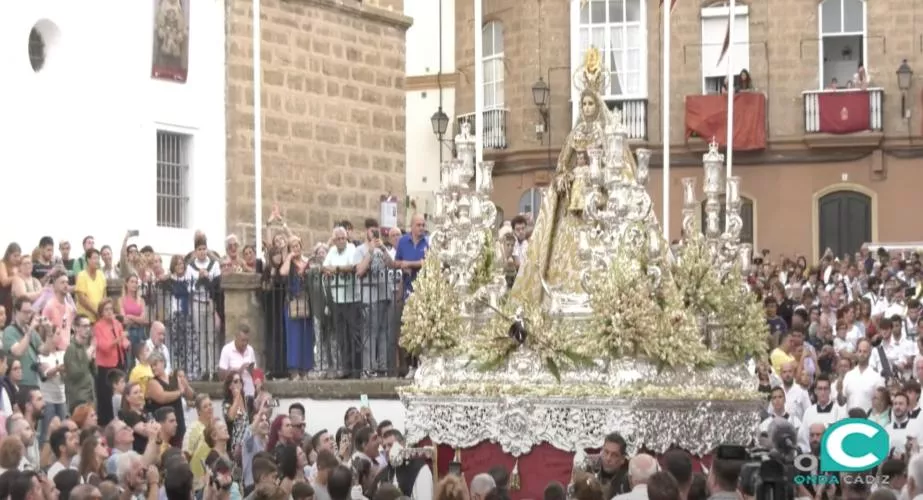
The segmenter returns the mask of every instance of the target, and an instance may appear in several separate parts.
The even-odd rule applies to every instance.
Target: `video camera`
[[[795,480],[796,470],[794,464],[795,457],[798,453],[797,443],[797,431],[788,421],[778,418],[771,423],[768,434],[771,448],[756,448],[748,449],[744,446],[726,445],[719,446],[716,453],[716,460],[723,460],[744,462],[739,474],[738,487],[745,496],[761,500],[795,500]]]

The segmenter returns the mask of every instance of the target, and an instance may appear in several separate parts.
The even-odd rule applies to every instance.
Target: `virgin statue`
[[[581,234],[593,229],[583,215],[588,202],[606,197],[588,197],[585,183],[590,167],[589,150],[600,149],[604,158],[608,158],[607,127],[620,125],[621,116],[618,111],[610,112],[600,94],[605,81],[605,73],[601,67],[599,50],[592,47],[587,51],[584,63],[575,76],[575,85],[580,91],[580,114],[574,127],[567,137],[558,158],[554,177],[543,198],[539,214],[536,220],[526,254],[512,289],[512,296],[519,300],[540,302],[546,288],[567,294],[582,293],[580,282],[584,263],[578,255]],[[635,162],[629,147],[624,147],[623,151],[624,165],[623,176],[634,179]]]

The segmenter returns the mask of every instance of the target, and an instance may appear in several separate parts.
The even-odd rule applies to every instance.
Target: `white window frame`
[[[735,75],[740,73],[741,69],[746,69],[750,72],[749,49],[750,38],[749,27],[749,7],[746,5],[736,5],[734,12],[734,19],[741,17],[746,21],[747,28],[746,37],[744,38],[739,30],[735,29],[735,38],[737,42],[732,41],[729,45],[728,52],[732,51],[734,46],[743,44],[746,49],[748,56],[744,65],[740,65],[736,58],[731,58],[732,66],[741,68],[734,72]],[[705,32],[705,19],[713,19],[717,18],[722,19],[726,30],[727,22],[730,16],[730,7],[726,4],[724,5],[712,5],[701,9],[701,17],[700,28],[704,40]],[[706,64],[716,65],[717,61],[705,62],[705,51],[703,46],[701,58],[702,58],[701,66],[702,90],[703,94],[708,94],[707,78],[712,78],[716,75],[706,76],[705,72]],[[722,31],[722,44],[726,31]],[[730,86],[734,82],[728,82]]]
[[[157,125],[155,129],[155,166],[156,170],[155,175],[155,228],[171,230],[187,230],[193,227],[192,171],[194,160],[194,147],[195,135],[191,130],[161,125]],[[185,170],[179,174],[183,177],[178,183],[179,189],[184,192],[177,196],[182,199],[181,213],[177,216],[180,220],[180,225],[162,224],[159,211],[160,200],[162,196],[159,185],[161,177],[159,170],[162,163],[160,153],[160,134],[171,136],[179,139],[185,164],[181,167]],[[164,197],[171,197],[167,193]]]
[[[485,110],[502,109],[505,104],[505,93],[504,82],[505,78],[504,54],[503,50],[489,54],[484,52],[481,63],[485,73],[484,90]],[[504,26],[501,21],[494,20],[486,23],[482,27],[484,38],[490,37],[492,41],[491,46],[496,47],[496,40],[499,39],[505,50]],[[488,65],[494,65],[494,79],[489,81],[486,77]],[[494,97],[495,102],[488,104],[487,96],[491,95]],[[502,92],[502,99],[497,99],[498,89]]]
[[[523,209],[524,202],[528,196],[531,210],[530,213],[535,221],[541,208],[540,206],[542,203],[547,193],[544,192],[542,188],[536,187],[531,187],[522,193],[517,204],[517,214],[526,213]]]
[[[640,45],[641,49],[640,60],[640,75],[641,83],[639,91],[633,95],[625,93],[618,95],[606,94],[602,96],[605,101],[622,101],[636,99],[647,99],[649,94],[648,69],[648,0],[640,0],[640,17],[639,22],[607,23],[603,26],[609,27],[618,25],[623,28],[627,25],[639,25],[639,31],[643,40]],[[570,36],[571,40],[571,76],[575,73],[582,63],[583,55],[580,45],[581,29],[585,27],[580,20],[581,0],[570,0],[571,6],[570,12],[571,22]],[[579,91],[570,84],[571,92],[572,114],[575,120],[579,115]],[[611,72],[608,62],[604,61],[604,67]],[[598,47],[602,52],[606,47]],[[608,28],[606,32],[608,40],[609,34]],[[590,24],[598,27],[603,25]],[[625,59],[620,63],[625,64]]]
[[[818,73],[817,78],[819,91],[825,90],[827,82],[823,82],[824,74],[824,37],[852,36],[862,36],[862,54],[859,60],[863,63],[867,75],[870,75],[870,66],[868,58],[869,54],[868,49],[868,9],[867,0],[859,0],[862,5],[862,32],[847,32],[845,31],[834,34],[824,34],[823,25],[823,6],[828,2],[839,2],[841,7],[841,29],[844,25],[845,21],[845,10],[843,7],[843,0],[824,0],[819,2],[817,7],[818,23],[818,36],[819,40],[818,47]]]

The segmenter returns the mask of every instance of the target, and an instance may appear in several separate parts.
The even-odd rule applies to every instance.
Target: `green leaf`
[[[549,356],[545,358],[545,364],[546,368],[559,383],[561,379],[559,367],[555,361],[552,357]]]

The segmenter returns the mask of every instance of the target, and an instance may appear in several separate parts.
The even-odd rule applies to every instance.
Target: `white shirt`
[[[529,243],[527,239],[521,240],[521,241],[517,239],[515,243],[514,243],[512,255],[518,263],[522,263],[525,259]]]
[[[646,500],[649,498],[646,484],[639,484],[633,488],[630,492],[617,495],[612,498],[612,500]]]
[[[45,379],[45,381],[39,381],[39,388],[46,403],[53,404],[63,404],[66,402],[65,395],[65,387],[60,372],[51,377]],[[64,351],[55,351],[47,355],[38,355],[38,363],[44,367],[46,375],[51,370],[64,363]]]
[[[234,341],[231,341],[222,348],[219,360],[218,368],[227,371],[239,371],[242,366],[252,363],[255,368],[256,359],[254,351],[252,346],[248,344],[243,354],[236,348]],[[240,376],[243,382],[244,395],[251,397],[255,395],[255,389],[252,377],[249,371],[243,371]]]
[[[914,430],[910,425],[912,421],[906,417],[904,423],[900,424],[894,421],[885,427],[888,433],[890,444],[890,450],[898,456],[903,456],[905,452],[907,439],[909,435],[909,431]]]
[[[783,383],[782,387],[785,392],[785,411],[802,420],[806,411],[811,405],[810,396],[806,390],[796,383],[793,383],[790,388],[786,388]]]
[[[857,345],[858,341],[865,337],[862,331],[856,323],[853,323],[847,331],[846,336],[846,340],[850,342],[854,347]]]
[[[802,420],[802,424],[798,433],[798,444],[802,452],[809,452],[810,448],[809,442],[810,432],[810,427],[815,424],[820,423],[826,427],[833,423],[846,417],[848,413],[845,407],[837,404],[835,399],[831,399],[827,406],[822,408],[820,404],[811,405],[806,411]]]
[[[172,361],[169,354],[169,350],[165,343],[162,343],[159,349],[155,347],[151,339],[146,340],[146,345],[150,352],[158,352],[162,355],[165,360],[165,370],[168,377],[172,372]]]
[[[358,302],[361,297],[359,292],[354,285],[355,279],[354,274],[339,274],[331,278],[330,290],[334,293],[333,302],[341,304]],[[356,247],[348,244],[341,253],[336,247],[330,248],[323,262],[323,267],[354,266],[358,264],[360,260]]]
[[[847,411],[854,408],[860,408],[867,411],[872,407],[872,399],[877,388],[886,386],[884,380],[870,365],[863,372],[858,365],[845,374],[843,381],[843,391],[847,401]]]
[[[855,344],[848,340],[835,337],[834,340],[834,351],[838,354],[843,351],[850,353],[855,352]]]
[[[424,465],[419,471],[415,480],[411,496],[412,500],[432,500],[434,495],[433,486],[433,478],[431,469],[428,465]],[[393,483],[396,486],[398,486],[396,476]]]
[[[220,276],[220,264],[216,262],[209,268],[211,261],[207,257],[205,261],[199,261],[197,258],[190,262],[186,269],[184,279],[190,283],[192,295],[192,299],[198,302],[206,302],[209,297],[204,287],[194,286],[200,278],[200,270],[206,270],[208,280],[214,280]]]

